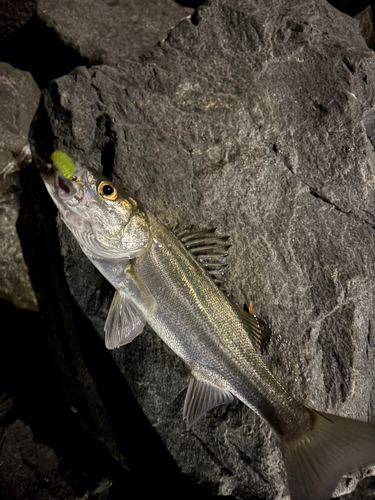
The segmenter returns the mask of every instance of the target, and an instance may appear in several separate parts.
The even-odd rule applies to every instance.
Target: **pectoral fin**
[[[146,322],[134,304],[129,301],[122,293],[116,290],[104,328],[105,332],[105,344],[108,349],[112,349],[120,347],[122,345],[129,343],[142,332]]]
[[[183,418],[187,421],[188,429],[196,422],[209,410],[216,406],[229,403],[233,401],[233,397],[230,392],[216,387],[201,381],[199,381],[192,376],[190,379],[185,400],[183,412]]]

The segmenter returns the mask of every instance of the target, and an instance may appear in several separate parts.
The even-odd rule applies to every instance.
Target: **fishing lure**
[[[64,177],[68,179],[72,177],[75,170],[75,165],[73,160],[61,150],[55,150],[51,156],[51,161],[52,159],[53,164],[57,169]]]

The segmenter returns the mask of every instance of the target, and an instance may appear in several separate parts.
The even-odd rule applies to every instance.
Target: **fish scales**
[[[263,416],[269,417],[272,423],[271,414],[278,415],[277,408],[283,406],[283,431],[294,432],[297,420],[305,425],[307,415],[304,407],[289,396],[275,379],[257,354],[248,334],[231,304],[192,256],[173,234],[169,231],[149,212],[150,232],[155,240],[136,265],[141,278],[145,281],[158,306],[152,315],[141,303],[137,303],[146,320],[168,346],[183,359],[195,377],[223,389],[227,389],[247,405]],[[281,424],[279,416],[273,423],[274,427]]]
[[[62,215],[62,219],[73,233],[85,254],[112,284],[116,290],[105,326],[107,348],[116,348],[130,342],[141,333],[146,321],[166,344],[185,362],[191,373],[184,409],[184,417],[190,426],[212,407],[229,402],[236,397],[267,421],[279,440],[284,457],[291,500],[328,500],[341,476],[350,470],[375,463],[375,425],[314,410],[288,394],[267,368],[255,349],[264,331],[250,311],[247,316],[238,310],[218,288],[208,274],[176,237],[152,214],[139,209],[137,202],[96,171],[79,164],[69,163],[69,170],[63,164],[51,170],[41,172],[48,191]],[[210,244],[206,245],[202,236],[203,248],[210,250]],[[56,157],[61,159],[61,150]]]

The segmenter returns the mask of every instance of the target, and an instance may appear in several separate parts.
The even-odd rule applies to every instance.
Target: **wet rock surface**
[[[0,298],[6,298],[19,307],[34,310],[38,308],[25,263],[16,229],[16,222],[20,207],[19,197],[20,191],[18,172],[22,165],[30,163],[31,157],[28,141],[28,133],[31,122],[37,108],[40,95],[40,90],[30,74],[14,68],[6,63],[0,63],[0,223]]]
[[[119,70],[105,66],[82,68],[52,83],[43,96],[31,133],[35,162],[47,161],[56,146],[65,149],[72,157],[99,169],[122,185],[169,227],[217,227],[220,233],[232,235],[226,290],[239,305],[254,297],[256,312],[272,324],[273,338],[264,357],[267,365],[292,394],[315,408],[374,422],[374,306],[375,260],[374,119],[375,59],[359,32],[358,24],[323,1],[251,2],[236,0],[207,2],[191,19],[184,20],[151,54]],[[23,243],[42,311],[49,324],[51,345],[60,364],[63,385],[86,427],[103,441],[117,460],[128,463],[129,456],[122,417],[131,419],[137,405],[133,402],[128,412],[119,400],[128,386],[151,424],[155,441],[157,432],[180,469],[214,493],[241,498],[280,499],[287,495],[281,452],[267,425],[239,402],[215,409],[188,432],[181,418],[188,373],[183,365],[149,328],[131,344],[109,354],[103,349],[103,328],[113,291],[82,253],[74,239],[58,220],[58,240],[54,212],[34,168],[24,171]],[[336,495],[350,493],[370,469],[342,479]],[[374,486],[370,477],[349,498],[365,498],[363,491]]]

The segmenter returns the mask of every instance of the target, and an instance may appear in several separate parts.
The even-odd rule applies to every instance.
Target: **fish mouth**
[[[105,231],[101,223],[103,218],[97,213],[100,208],[99,197],[96,186],[102,177],[89,168],[77,164],[73,175],[68,177],[52,166],[39,170],[47,190],[58,209],[64,222],[74,235],[84,252],[98,258],[114,261],[133,258],[143,254],[148,241],[140,249],[136,243],[132,244],[130,240],[133,233],[141,226],[143,227],[147,222],[143,219],[135,201],[130,198],[131,207],[127,206],[128,214],[128,220],[122,220],[121,234],[111,239],[111,235],[106,239],[103,235]]]
[[[55,178],[55,188],[56,194],[62,201],[66,202],[72,200],[77,194],[77,190],[78,186],[74,182],[74,181],[65,177],[60,173],[56,171]]]
[[[62,193],[66,193],[69,197],[75,194],[75,190],[73,185],[71,181],[58,172],[56,168],[51,165],[50,166],[46,165],[48,166],[39,167],[39,171],[45,184],[51,189],[56,190],[55,195],[60,198]],[[61,192],[58,191],[61,190]]]
[[[86,171],[84,168],[77,166],[74,176],[68,177],[64,176],[55,166],[46,164],[40,167],[39,171],[50,195],[57,205],[64,204],[68,202],[74,202],[74,198],[76,198],[77,204],[82,201],[85,194],[91,190],[86,178]]]

